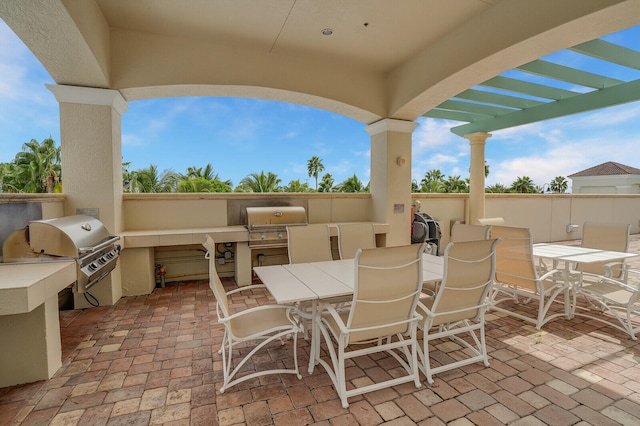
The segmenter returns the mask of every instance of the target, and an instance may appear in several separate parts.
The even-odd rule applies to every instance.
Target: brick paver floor
[[[541,331],[517,319],[491,313],[487,316],[486,332],[491,365],[488,369],[479,363],[435,376],[435,384],[429,387],[424,379],[419,390],[411,383],[351,398],[348,410],[342,407],[327,375],[320,366],[310,375],[306,372],[309,344],[300,338],[298,354],[303,377],[300,381],[294,375],[272,375],[240,384],[221,394],[221,356],[217,353],[223,330],[216,320],[215,301],[206,280],[169,284],[147,296],[121,298],[114,306],[60,312],[63,344],[63,366],[51,380],[0,389],[0,425],[232,425],[237,424],[260,425],[371,425],[385,423],[397,425],[469,425],[544,425],[635,425],[640,424],[640,345],[625,334],[595,321],[556,319],[545,325]],[[353,365],[347,373],[351,380],[362,382],[388,372],[389,359],[377,356]],[[275,345],[247,368],[253,368],[263,362],[290,362],[291,345]],[[432,354],[432,359],[455,358],[458,349],[449,342],[442,342]],[[258,294],[252,299],[235,298],[236,307],[268,301],[268,294]],[[633,235],[630,251],[640,252],[638,236]]]

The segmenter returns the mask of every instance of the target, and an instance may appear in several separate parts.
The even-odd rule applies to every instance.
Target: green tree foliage
[[[307,168],[309,177],[315,177],[315,186],[316,192],[318,189],[318,177],[320,172],[324,171],[324,166],[321,159],[317,156],[313,156],[309,161],[308,159]]]
[[[331,174],[327,173],[323,175],[322,179],[319,185],[318,192],[333,192],[334,190],[334,179]]]
[[[511,187],[511,191],[515,193],[537,193],[539,192],[536,186],[533,182],[532,179],[526,176],[522,176],[524,177],[519,177],[512,183]]]
[[[347,179],[336,186],[336,191],[339,192],[355,193],[360,192],[368,192],[369,188],[368,185],[364,186],[355,173],[352,177],[347,178]]]
[[[443,184],[446,193],[464,193],[469,192],[468,185],[466,181],[460,178],[460,176],[450,176]]]
[[[309,187],[308,183],[301,183],[299,179],[295,180],[291,180],[288,185],[283,188],[284,193],[285,192],[294,192],[301,193],[310,192],[314,192],[312,188]]]
[[[17,153],[13,161],[9,163],[0,164],[0,192],[44,193],[51,192],[61,192],[61,150],[52,138],[47,138],[40,143],[34,139],[24,144],[21,152]]]
[[[445,182],[445,177],[443,173],[438,169],[434,169],[425,173],[424,177],[421,181],[421,192],[436,193],[442,192],[446,192],[444,184]]]
[[[561,176],[557,176],[552,180],[550,184],[550,188],[553,193],[564,193],[567,191],[568,187],[568,183],[565,177]]]
[[[239,192],[281,192],[280,186],[281,181],[276,174],[269,172],[266,175],[263,170],[261,173],[253,173],[242,179],[236,191]]]
[[[124,182],[125,189],[132,193],[163,193],[176,192],[178,184],[180,181],[180,176],[171,170],[167,170],[160,174],[156,165],[150,164],[149,168],[137,170],[132,172],[123,171],[127,178]]]
[[[485,188],[485,192],[488,193],[506,193],[511,192],[509,188],[502,184],[497,183],[489,186]]]

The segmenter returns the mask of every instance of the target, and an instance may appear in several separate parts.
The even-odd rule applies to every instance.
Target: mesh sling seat
[[[223,382],[220,392],[222,393],[230,387],[247,380],[266,375],[287,373],[296,375],[301,379],[298,367],[297,356],[297,334],[301,329],[292,316],[295,307],[271,304],[263,305],[237,312],[231,312],[230,307],[229,295],[265,287],[261,285],[255,285],[247,286],[226,292],[218,275],[215,268],[215,245],[213,240],[210,236],[206,236],[206,240],[203,244],[207,251],[205,256],[209,261],[210,286],[216,298],[216,310],[219,323],[224,324],[224,332],[220,350],[223,366]],[[287,337],[292,337],[292,360],[293,368],[287,368],[282,364],[288,360],[271,361],[265,364],[275,368],[259,370],[260,364],[251,358],[259,351],[277,339],[283,346]],[[240,345],[258,342],[245,356],[244,350],[239,350]],[[243,366],[251,367],[252,363],[256,369],[253,373],[244,374]],[[234,366],[233,358],[240,355],[240,359],[236,361]]]
[[[630,224],[608,223],[585,222],[583,226],[583,231],[581,247],[610,251],[623,252],[627,252],[629,247]],[[596,262],[585,264],[579,264],[575,265],[574,272],[582,275],[582,280],[598,281],[600,277],[604,276],[625,282],[626,280],[626,264],[624,258],[616,261]]]
[[[544,324],[553,319],[562,316],[566,313],[556,313],[548,314],[551,307],[557,296],[569,291],[568,285],[561,278],[563,273],[556,268],[540,273],[536,267],[532,245],[532,236],[529,228],[498,226],[493,225],[491,231],[491,238],[500,238],[501,240],[496,249],[496,266],[495,279],[491,296],[492,305],[490,309],[504,313],[534,324],[536,329],[540,329]],[[517,304],[527,304],[534,300],[538,303],[533,316],[522,311],[505,308],[503,304],[510,302]],[[568,292],[565,300],[569,299]]]
[[[333,260],[331,249],[330,233],[328,225],[324,224],[312,224],[305,226],[287,226],[288,246],[288,258],[290,264],[329,261]],[[312,318],[312,302],[303,302],[298,304],[296,312],[299,323],[303,330],[305,340],[308,339],[308,323]]]
[[[452,225],[451,234],[451,242],[463,242],[481,240],[485,240],[489,239],[490,235],[491,225],[473,225],[456,222]]]
[[[416,304],[422,288],[422,256],[425,244],[358,250],[355,259],[355,277],[354,294],[348,311],[339,311],[330,303],[322,303],[317,325],[326,344],[326,361],[319,352],[314,355],[314,362],[323,366],[329,375],[344,407],[348,406],[349,397],[413,381],[416,388],[420,387],[416,334],[418,321],[421,317],[416,313]],[[345,371],[347,360],[376,353],[393,357],[398,364],[404,375],[383,377],[380,381],[359,387],[354,383],[348,385]]]
[[[376,247],[376,241],[374,225],[371,223],[362,222],[360,223],[337,224],[338,236],[338,250],[339,248],[340,259],[353,259],[358,249],[367,249]]]
[[[423,333],[423,345],[419,348],[420,368],[427,378],[428,384],[434,384],[432,375],[477,362],[483,362],[485,366],[489,367],[485,337],[485,312],[490,303],[488,298],[491,288],[495,271],[495,251],[498,240],[477,240],[468,242],[449,243],[444,252],[444,276],[435,295],[419,299],[417,311],[424,319],[420,321],[418,327]],[[435,339],[449,338],[463,350],[457,353],[457,359],[451,357],[447,360],[442,357],[438,358],[440,365],[432,366],[429,347]]]

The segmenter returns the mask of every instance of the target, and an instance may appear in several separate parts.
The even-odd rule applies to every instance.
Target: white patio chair
[[[636,334],[640,331],[640,304],[639,300],[640,286],[640,271],[627,268],[626,272],[627,283],[614,278],[600,276],[597,281],[591,280],[584,281],[576,286],[574,294],[576,298],[584,297],[588,303],[588,308],[579,310],[574,302],[572,315],[584,317],[604,323],[628,334],[633,340],[637,340]]]
[[[583,226],[583,231],[581,247],[620,252],[627,252],[629,247],[630,224],[608,223],[585,222]],[[584,279],[594,281],[598,281],[601,276],[614,278],[626,283],[626,263],[624,259],[616,261],[596,262],[576,265],[574,269],[578,273],[582,273]]]
[[[449,243],[444,252],[444,272],[443,279],[435,295],[420,299],[417,311],[425,319],[420,321],[418,326],[423,332],[423,345],[419,348],[420,368],[427,378],[429,385],[434,383],[432,375],[477,362],[483,362],[485,366],[489,367],[485,338],[485,312],[490,303],[488,299],[495,272],[495,251],[498,240],[477,240],[468,242]],[[441,366],[431,367],[429,346],[435,339],[449,338],[460,346],[459,356],[447,363],[440,360]]]
[[[464,242],[489,239],[491,226],[485,225],[476,225],[464,224],[459,222],[455,222],[452,227],[451,232],[451,242]],[[434,293],[437,291],[440,281],[434,281],[432,282],[424,283],[423,288]]]
[[[224,325],[224,332],[220,350],[223,363],[223,383],[220,389],[221,394],[230,387],[242,382],[258,377],[271,374],[295,374],[301,379],[298,367],[297,356],[297,334],[301,330],[292,316],[293,307],[273,304],[269,305],[263,305],[237,312],[231,312],[228,296],[237,293],[265,287],[261,285],[254,285],[242,287],[226,293],[215,268],[215,245],[213,239],[207,235],[203,246],[208,250],[205,256],[209,261],[210,286],[215,296],[218,322]],[[272,342],[278,340],[284,346],[286,337],[292,337],[293,353],[291,361],[295,365],[293,369],[284,368],[280,360],[274,362],[281,368],[274,368],[258,371],[238,377],[237,375],[245,364],[250,361],[255,354]],[[246,342],[258,342],[246,355],[238,350],[238,346]],[[234,363],[232,358],[239,355],[243,357]],[[258,363],[254,361],[254,366],[259,367]]]
[[[288,242],[288,256],[290,264],[301,263],[325,261],[333,260],[331,249],[330,234],[328,225],[324,224],[312,224],[304,226],[293,226],[287,227]]]
[[[451,234],[451,242],[463,242],[481,240],[485,240],[489,239],[490,234],[491,226],[485,225],[473,225],[456,222],[452,225]]]
[[[338,244],[340,259],[353,259],[358,249],[367,249],[376,247],[375,229],[373,223],[360,222],[362,223],[351,223],[339,224],[337,225],[338,237]]]
[[[355,258],[355,285],[354,292],[349,311],[339,313],[332,304],[325,303],[321,305],[324,311],[318,321],[318,327],[327,345],[329,362],[316,353],[314,362],[323,366],[329,375],[344,407],[348,406],[349,397],[413,381],[417,389],[420,387],[416,333],[418,321],[422,318],[416,313],[416,304],[422,288],[422,254],[425,249],[424,245],[415,245],[359,250]],[[345,369],[348,360],[374,353],[385,353],[393,357],[403,369],[405,374],[401,376],[395,374],[384,380],[358,387],[352,381],[348,389]]]
[[[583,263],[575,265],[573,277],[575,281],[573,310],[571,314],[596,320],[609,325],[630,335],[633,340],[637,340],[636,334],[640,331],[640,318],[637,314],[640,307],[638,300],[638,295],[640,287],[640,271],[629,269],[624,259],[612,262]],[[583,227],[583,238],[580,246],[597,249],[624,252],[628,251],[630,224],[602,223],[586,222]],[[577,301],[581,296],[588,302],[587,309],[577,308]]]
[[[569,286],[561,278],[563,273],[557,269],[553,269],[539,273],[535,265],[535,260],[532,253],[532,236],[529,228],[498,226],[492,226],[491,233],[491,238],[501,238],[496,250],[496,266],[495,279],[491,296],[491,309],[504,313],[534,324],[538,330],[547,322],[568,312],[548,315],[549,310],[559,294],[566,294],[565,300],[569,300]],[[509,302],[527,304],[532,300],[537,301],[535,317],[500,306]]]
[[[331,249],[330,234],[328,225],[324,224],[312,224],[304,226],[293,226],[287,227],[288,241],[288,256],[290,264],[328,261],[332,261],[333,257]],[[309,335],[308,330],[309,322],[312,318],[312,302],[303,302],[297,305],[297,314],[299,318],[299,323],[303,330],[305,340],[308,340]]]

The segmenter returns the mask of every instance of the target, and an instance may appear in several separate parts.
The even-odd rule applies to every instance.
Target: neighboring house
[[[607,162],[567,176],[572,180],[572,193],[593,194],[640,194],[640,169],[613,162]]]

